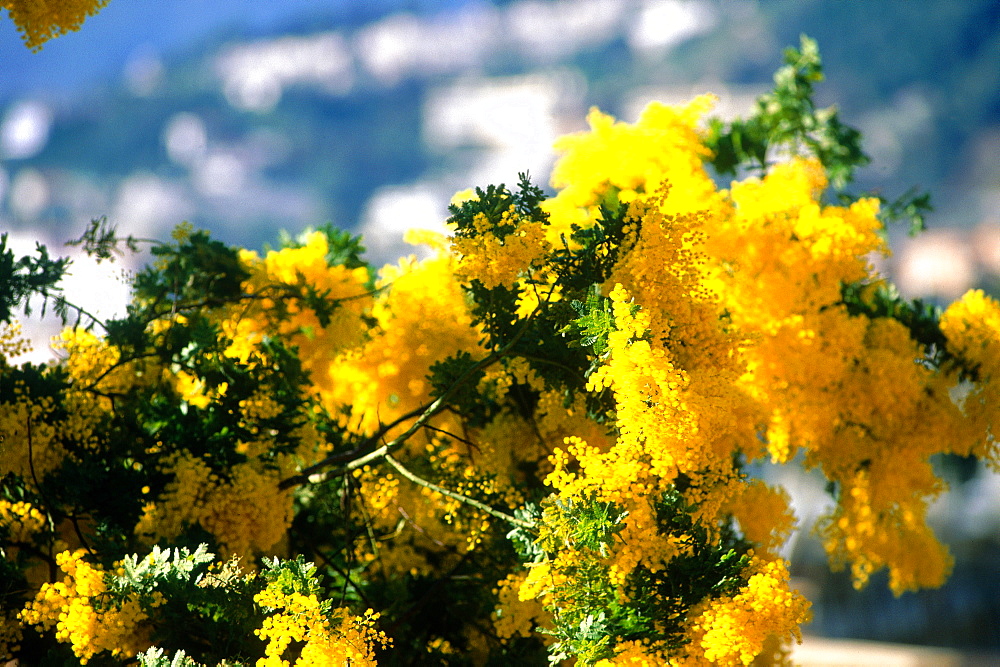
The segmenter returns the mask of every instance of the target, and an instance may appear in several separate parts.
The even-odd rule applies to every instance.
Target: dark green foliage
[[[325,236],[328,244],[326,259],[330,266],[341,265],[348,269],[365,268],[370,270],[370,266],[362,257],[365,251],[362,237],[336,227],[331,223],[327,223],[315,229],[309,228],[305,230],[297,237],[293,237],[284,230],[279,233],[281,248],[289,248],[302,247],[307,236],[313,231],[319,231]]]
[[[140,240],[130,235],[123,239],[118,236],[116,226],[109,223],[106,216],[92,219],[88,228],[79,238],[67,242],[66,245],[73,246],[82,246],[85,253],[99,261],[107,260],[113,261],[115,257],[123,257],[125,249],[133,253],[137,252]]]
[[[295,494],[296,511],[289,533],[290,548],[293,553],[301,554],[306,561],[318,564],[326,595],[340,605],[362,603],[368,607],[373,606],[365,592],[371,575],[365,573],[365,567],[355,558],[356,542],[369,538],[362,526],[344,518],[365,514],[366,499],[358,494],[358,483],[349,477],[335,477],[323,483],[299,488]]]
[[[55,313],[65,318],[66,312],[65,303],[62,299],[62,289],[57,285],[65,274],[70,262],[68,258],[52,259],[44,245],[36,243],[35,257],[27,255],[15,260],[13,251],[7,248],[8,233],[2,233],[0,237],[0,323],[11,322],[16,309],[20,308],[27,315],[31,314],[31,299],[39,296],[42,300],[41,312],[44,316],[50,300],[54,302]]]
[[[822,66],[816,42],[803,35],[799,49],[789,48],[784,53],[784,66],[774,74],[774,91],[758,98],[754,113],[748,118],[726,123],[717,119],[712,120],[707,144],[713,151],[711,163],[720,175],[736,175],[739,168],[744,167],[756,170],[762,174],[768,170],[776,149],[789,149],[792,153],[813,155],[822,163],[833,186],[840,190],[853,179],[855,169],[871,161],[861,148],[861,136],[858,131],[842,123],[835,107],[817,109],[814,102],[814,84],[823,79]]]
[[[523,319],[516,315],[518,291],[502,285],[489,289],[475,279],[468,288],[474,317],[484,328],[488,348],[497,350],[514,341],[506,354],[526,360],[545,382],[547,387],[565,389],[567,405],[585,386],[587,377],[601,360],[611,315],[605,304],[603,318],[595,311],[587,310],[582,299],[593,309],[598,307],[592,300],[599,297],[602,284],[610,275],[620,254],[628,245],[628,237],[638,231],[638,222],[627,217],[627,207],[621,204],[613,190],[601,204],[601,217],[592,227],[574,226],[571,236],[545,258],[548,270],[554,273],[556,285],[562,292],[561,299],[550,302],[543,299],[531,317]],[[540,205],[544,198],[541,189],[533,185],[526,174],[521,174],[517,192],[512,192],[503,185],[477,189],[477,198],[451,208],[456,237],[472,237],[480,233],[475,226],[476,215],[483,214],[490,223],[489,231],[501,239],[515,232],[517,225],[501,216],[512,207],[522,218],[548,223]],[[533,411],[532,399],[514,387],[510,393],[519,412],[528,419]],[[526,274],[522,278],[525,285],[536,285],[542,296],[554,287]],[[594,414],[600,413],[596,405],[604,399],[587,393],[586,398]],[[595,346],[596,356],[591,354],[590,346]],[[569,335],[569,345],[563,342]]]
[[[926,229],[926,215],[933,211],[930,194],[917,188],[913,187],[896,199],[891,201],[881,199],[884,208],[880,211],[880,219],[887,225],[899,222],[909,222],[908,234],[914,237]]]
[[[141,515],[146,491],[158,496],[172,479],[159,469],[163,458],[185,449],[206,462],[218,478],[225,480],[234,466],[247,460],[237,446],[267,432],[274,446],[261,456],[265,461],[298,446],[295,428],[303,423],[310,399],[303,388],[309,381],[296,354],[281,340],[270,338],[259,343],[260,354],[246,364],[224,353],[231,342],[218,327],[215,310],[250,303],[241,286],[248,274],[240,262],[237,250],[211,239],[206,232],[189,232],[181,227],[172,243],[154,243],[152,251],[158,261],[136,276],[135,297],[124,317],[105,322],[105,343],[118,351],[118,360],[91,385],[74,388],[111,400],[112,410],[104,415],[91,440],[78,443],[70,430],[52,444],[64,448],[70,457],[40,480],[24,480],[8,474],[3,480],[3,498],[24,498],[43,511],[51,526],[68,525],[83,545],[101,554],[107,564],[137,551],[134,530]],[[171,622],[159,629],[168,645],[187,649],[191,655],[225,657],[244,645],[261,618],[243,584],[232,586],[197,586],[193,580],[178,599],[158,612]],[[0,390],[0,403],[15,403],[19,392],[35,401],[51,399],[54,406],[45,416],[56,424],[68,418],[62,405],[68,385],[64,367],[25,364],[19,367],[4,366]],[[225,384],[226,390],[203,408],[188,404],[168,379],[160,376],[161,367],[184,371],[214,390]],[[93,222],[79,243],[98,257],[111,258],[123,247],[134,250],[134,239],[121,240],[103,220]],[[33,271],[25,289],[40,290],[45,283],[36,276],[54,280],[58,275],[43,248],[37,260],[11,265]],[[280,408],[276,414],[251,420],[242,418],[240,403],[264,393]],[[100,379],[122,370],[147,377],[125,393],[101,388]],[[197,526],[190,526],[175,544],[192,548],[211,537]],[[18,591],[27,590],[16,582],[3,593],[4,604],[22,605]],[[4,290],[5,297],[27,300],[23,292]],[[27,488],[37,488],[36,495],[25,497]],[[170,566],[175,573],[183,559]]]
[[[592,501],[584,503],[578,503],[556,499],[555,503],[560,513],[564,514],[571,527],[568,538],[575,547],[598,553],[604,557],[608,556],[616,534],[624,527],[622,523],[626,513],[613,503],[605,501]]]
[[[16,392],[20,390],[27,395],[37,399],[46,398],[57,399],[69,385],[67,375],[64,369],[50,369],[42,365],[27,363],[18,366],[2,366],[4,382],[0,383],[0,403],[13,403],[16,399]]]
[[[202,543],[196,550],[154,548],[149,555],[126,557],[122,562],[123,574],[106,576],[111,596],[108,604],[119,604],[128,597],[137,597],[145,606],[154,602],[154,592],[162,595],[165,603],[156,611],[166,621],[158,625],[153,640],[155,645],[163,645],[195,655],[213,665],[224,659],[252,659],[260,656],[255,653],[246,653],[247,640],[265,617],[252,601],[254,595],[262,589],[265,583],[260,577],[244,574],[236,560],[220,564]]]
[[[154,264],[137,273],[134,283],[135,300],[159,315],[176,313],[207,306],[218,306],[242,296],[242,283],[250,276],[239,260],[237,250],[211,238],[207,232],[199,230],[180,234],[180,240],[175,244],[156,244],[151,251],[156,259]]]
[[[482,427],[499,411],[497,402],[486,400],[474,390],[486,374],[482,368],[476,369],[476,362],[468,352],[462,351],[456,355],[434,363],[430,368],[429,380],[432,387],[431,397],[437,398],[449,391],[459,382],[463,382],[464,390],[455,391],[450,394],[448,405],[472,427]]]
[[[707,526],[693,520],[692,515],[696,508],[688,504],[679,490],[673,489],[662,495],[656,506],[659,529],[663,534],[682,535],[691,552],[674,557],[663,570],[653,573],[644,568],[638,568],[626,584],[635,599],[645,601],[649,606],[639,615],[651,619],[667,620],[663,638],[669,644],[683,632],[683,612],[701,600],[733,594],[746,583],[746,569],[750,562],[749,552],[753,546],[738,536],[729,524],[718,527],[720,538],[713,539]]]
[[[640,230],[641,220],[628,216],[628,207],[619,201],[617,188],[609,184],[605,195],[599,203],[600,214],[595,224],[586,228],[574,225],[569,240],[564,238],[562,246],[553,251],[552,261],[559,273],[560,282],[572,292],[589,290],[592,284],[603,284],[609,277],[620,255],[628,252]]]
[[[916,187],[912,187],[893,201],[875,193],[867,192],[859,196],[842,191],[836,194],[836,199],[839,204],[849,206],[861,197],[873,197],[879,200],[880,206],[878,216],[883,225],[880,233],[884,238],[890,225],[904,223],[908,224],[908,234],[912,237],[918,235],[926,229],[926,216],[934,210],[929,193]]]

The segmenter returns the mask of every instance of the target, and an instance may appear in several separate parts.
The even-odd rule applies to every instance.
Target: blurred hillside
[[[648,100],[682,101],[707,90],[721,95],[720,114],[741,113],[769,84],[783,49],[805,32],[819,40],[828,79],[820,88],[820,103],[838,103],[846,120],[864,131],[874,163],[861,174],[856,188],[895,197],[914,184],[933,192],[937,211],[931,227],[971,228],[995,215],[1000,201],[1000,67],[1000,5],[990,0],[854,3],[815,0],[792,3],[697,0],[520,0],[513,2],[434,2],[322,3],[298,0],[278,11],[256,4],[239,23],[215,3],[195,2],[201,24],[191,20],[191,3],[162,3],[152,18],[116,2],[69,40],[85,39],[102,57],[43,60],[34,82],[29,82],[31,58],[50,58],[11,43],[13,30],[6,20],[0,98],[0,228],[42,231],[54,241],[77,235],[90,218],[103,215],[135,235],[159,236],[183,218],[211,229],[223,239],[256,247],[275,239],[276,231],[326,222],[369,233],[377,259],[389,259],[396,250],[392,229],[439,224],[452,191],[488,181],[511,181],[526,168],[544,182],[554,136],[581,128],[587,108],[594,105],[630,121]],[[966,282],[989,277],[983,269],[991,258],[979,258]],[[65,47],[58,39],[45,49]]]

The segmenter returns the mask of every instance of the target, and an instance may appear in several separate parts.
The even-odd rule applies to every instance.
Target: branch
[[[519,527],[529,529],[534,528],[534,524],[520,519],[495,509],[481,502],[467,496],[451,491],[419,477],[406,468],[389,454],[384,454],[383,458],[404,477],[414,483],[485,512],[497,518]]]
[[[79,328],[83,318],[86,317],[90,319],[92,323],[96,324],[106,331],[108,330],[105,322],[84,308],[66,300],[64,296],[60,295],[54,297],[58,315],[59,309],[66,308],[71,308],[77,312],[76,322],[73,324],[74,328]],[[64,326],[68,322],[68,318],[61,314],[61,318]]]
[[[425,428],[427,429],[444,435],[459,442],[461,442],[467,446],[470,452],[474,449],[480,452],[480,448],[477,444],[466,438],[426,423]],[[456,415],[461,416],[457,411],[451,410]]]
[[[306,468],[296,475],[282,480],[279,484],[279,489],[284,490],[304,483],[320,483],[332,477],[338,477],[355,468],[351,467],[325,474],[321,473],[323,469],[333,465],[351,461],[356,457],[364,454],[369,451],[374,444],[382,440],[387,432],[406,420],[417,416],[429,409],[434,404],[428,404],[419,407],[401,416],[388,424],[383,426],[374,434],[357,447],[349,451],[331,455],[320,461]]]

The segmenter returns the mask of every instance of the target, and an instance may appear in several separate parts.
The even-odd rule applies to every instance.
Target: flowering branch
[[[402,416],[390,424],[383,427],[373,436],[367,439],[364,444],[348,453],[331,456],[307,468],[300,474],[287,478],[279,483],[279,489],[284,490],[305,483],[318,484],[332,478],[341,476],[381,458],[385,457],[404,443],[433,417],[445,408],[449,399],[472,377],[507,355],[528,329],[533,318],[545,301],[538,304],[520,328],[505,346],[466,369],[458,379],[443,393],[436,399],[430,403]],[[361,452],[382,438],[390,429],[416,414],[420,415],[405,432],[377,449],[352,460],[340,469],[327,472],[319,472],[330,465],[344,460],[345,456]]]

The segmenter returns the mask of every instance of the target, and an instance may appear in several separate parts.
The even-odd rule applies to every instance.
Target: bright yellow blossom
[[[800,625],[810,619],[809,604],[799,593],[788,589],[788,573],[784,561],[759,562],[753,567],[756,571],[749,579],[746,586],[735,595],[712,600],[703,605],[700,611],[694,611],[691,626],[692,640],[687,652],[693,657],[703,656],[710,664],[725,666],[750,665],[762,651],[770,638],[801,641]]]
[[[78,30],[87,17],[95,14],[107,5],[110,0],[1,0],[0,9],[7,9],[11,18],[23,36],[26,46],[33,50],[39,50],[45,42],[68,32]]]
[[[149,629],[144,623],[148,616],[136,598],[127,599],[123,604],[108,607],[105,600],[107,591],[103,568],[88,563],[83,558],[85,552],[81,549],[73,552],[66,551],[56,555],[56,562],[66,575],[61,582],[43,584],[41,590],[19,615],[23,623],[49,629],[54,628],[57,641],[70,644],[73,651],[82,664],[86,664],[91,658],[105,651],[114,656],[131,657],[149,646]]]

